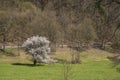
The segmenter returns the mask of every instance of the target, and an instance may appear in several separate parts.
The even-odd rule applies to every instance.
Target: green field
[[[27,55],[24,55],[26,57],[16,56],[17,57],[5,56],[1,55],[0,60],[0,80],[65,80],[63,79],[64,73],[63,74],[64,70],[63,64],[59,62],[60,63],[50,64],[38,64],[35,66],[33,66],[31,61],[29,61],[29,59]],[[82,64],[73,64],[69,65],[70,69],[69,73],[68,77],[69,75],[70,80],[120,80],[120,65],[118,65],[114,66],[113,62],[109,61],[109,59],[107,59],[107,56],[113,56],[110,53],[98,50],[88,50],[88,51],[81,53]],[[65,59],[67,57],[69,61],[69,51],[62,52],[58,51],[53,57],[59,58],[61,59]],[[23,54],[23,52],[21,52],[22,56]]]

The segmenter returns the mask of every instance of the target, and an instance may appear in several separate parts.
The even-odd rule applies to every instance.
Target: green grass
[[[63,76],[63,71],[62,73],[63,67],[63,65],[59,63],[46,65],[39,65],[39,64],[36,66],[28,65],[24,63],[24,64],[15,65],[7,63],[0,63],[0,80],[62,80]],[[70,75],[71,79],[72,80],[120,80],[120,72],[118,72],[116,68],[112,67],[112,66],[111,62],[105,61],[97,61],[93,62],[94,61],[90,62],[85,62],[81,64],[71,65],[72,68],[71,72],[72,74]]]
[[[63,80],[63,72],[64,68],[62,63],[50,64],[37,64],[37,66],[33,66],[32,63],[33,62],[27,61],[27,59],[19,57],[8,57],[8,59],[6,62],[3,58],[5,57],[1,57],[0,62],[0,80]],[[97,51],[94,53],[90,52],[92,51],[88,51],[86,52],[82,52],[85,54],[81,54],[82,58],[82,64],[71,64],[69,67],[71,68],[70,75],[71,80],[120,80],[120,65],[113,67],[113,63],[107,59],[106,60],[107,55],[111,55],[107,53],[106,54],[102,54],[105,52],[103,52],[97,56],[98,55],[95,55],[96,52],[99,53],[99,51]],[[57,53],[59,54],[56,54],[56,58],[62,58],[62,57],[61,53]],[[26,61],[24,61],[20,59],[24,59]],[[93,52],[96,50],[92,50]],[[67,55],[66,55],[66,56],[70,57]],[[58,56],[61,55],[60,57]],[[9,60],[11,61],[8,61]]]

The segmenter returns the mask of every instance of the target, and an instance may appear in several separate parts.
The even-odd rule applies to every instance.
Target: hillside
[[[22,45],[22,44],[27,38],[38,35],[47,37],[50,40],[52,45],[57,45],[62,44],[73,45],[81,43],[86,45],[91,44],[99,44],[100,48],[105,48],[105,45],[108,44],[114,49],[118,49],[119,51],[120,45],[120,28],[120,21],[119,17],[120,13],[120,9],[119,0],[111,0],[113,1],[105,0],[92,0],[88,1],[84,0],[37,0],[1,0],[0,3],[0,45]]]

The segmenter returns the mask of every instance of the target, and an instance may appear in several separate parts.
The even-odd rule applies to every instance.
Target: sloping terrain
[[[66,71],[65,66],[69,66],[67,67],[71,70],[68,70],[68,77],[72,80],[120,80],[120,65],[112,66],[114,65],[111,60],[108,59],[108,55],[110,57],[114,55],[108,52],[96,49],[90,49],[81,53],[81,58],[82,62],[81,64],[77,64],[63,65],[63,63],[58,63],[60,62],[53,64],[38,64],[35,66],[33,66],[30,55],[26,54],[25,53],[23,50],[20,50],[20,56],[8,56],[1,54],[0,57],[0,80],[64,80],[64,71]],[[70,49],[66,48],[68,49],[58,49],[56,53],[54,55],[50,55],[53,57],[57,59],[64,60],[70,60],[70,53],[71,53]]]

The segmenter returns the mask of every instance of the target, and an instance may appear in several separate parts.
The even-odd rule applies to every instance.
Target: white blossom
[[[56,60],[51,59],[48,55],[49,52],[50,54],[50,46],[49,48],[50,41],[46,39],[48,38],[44,37],[34,36],[32,37],[27,39],[23,44],[23,46],[28,52],[32,54],[34,60],[36,60],[38,62],[48,63],[51,62],[56,62]]]

